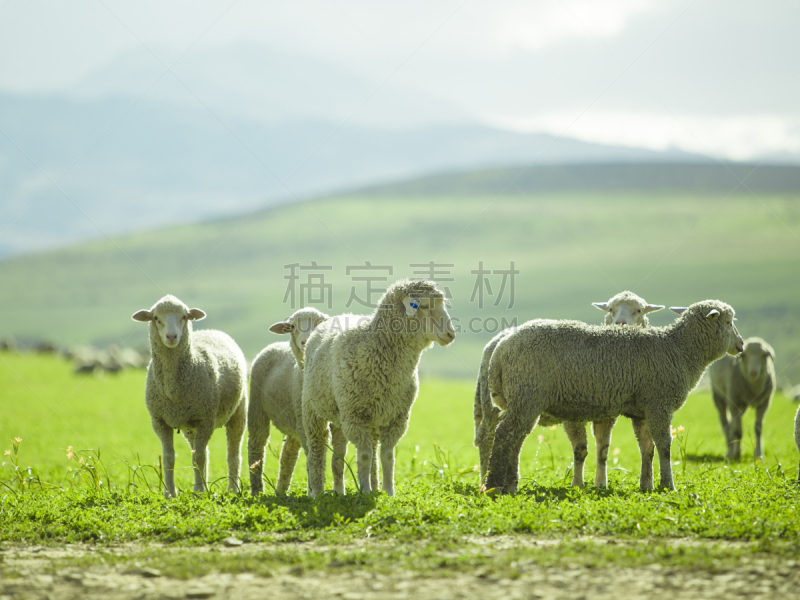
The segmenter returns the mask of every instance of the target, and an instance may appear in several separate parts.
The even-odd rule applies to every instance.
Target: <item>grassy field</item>
[[[324,569],[334,565],[378,571],[405,569],[423,573],[483,569],[513,577],[523,560],[542,565],[644,565],[656,562],[683,568],[719,568],[749,557],[797,557],[800,552],[799,490],[796,483],[798,458],[792,437],[795,406],[779,393],[765,423],[766,460],[753,464],[752,415],[747,415],[742,463],[723,462],[723,439],[708,392],[694,393],[672,423],[683,428],[672,445],[677,492],[638,493],[639,456],[631,428],[624,418],[614,431],[609,490],[570,489],[571,450],[563,430],[536,428],[524,446],[521,467],[523,478],[518,495],[491,499],[478,491],[477,450],[471,446],[473,381],[423,381],[409,430],[397,449],[397,496],[349,494],[342,498],[327,493],[317,501],[306,498],[304,460],[300,459],[290,495],[284,498],[224,493],[224,434],[218,429],[211,442],[212,494],[196,496],[187,492],[168,502],[159,494],[156,468],[160,447],[151,429],[143,400],[144,372],[134,371],[100,377],[72,375],[69,364],[55,357],[0,353],[0,387],[4,409],[0,415],[0,438],[8,452],[3,461],[0,498],[0,541],[35,544],[91,543],[109,551],[81,561],[144,561],[182,578],[214,571],[267,573],[284,568]],[[193,554],[185,546],[213,544],[232,535],[246,542],[271,542],[270,549],[255,555]],[[191,487],[188,445],[177,439],[178,485],[184,493]],[[504,550],[487,552],[484,540],[513,539]],[[277,472],[277,457],[268,455],[265,473],[274,480]],[[593,480],[593,451],[590,447],[586,481]],[[122,554],[111,551],[121,542],[136,545]],[[560,540],[557,545],[536,546],[535,540]],[[275,431],[270,445],[277,450],[281,436]],[[624,547],[596,541],[612,539]],[[353,492],[353,479],[348,476],[348,492]]]
[[[313,304],[329,313],[372,311],[355,302],[347,308],[352,289],[365,300],[366,284],[353,278],[366,276],[385,277],[389,282],[404,276],[425,276],[426,270],[413,264],[454,265],[440,268],[453,297],[451,312],[461,331],[454,345],[426,353],[422,375],[472,380],[477,370],[481,349],[498,325],[488,319],[574,318],[599,323],[603,315],[589,304],[629,288],[651,302],[675,306],[709,298],[723,299],[735,308],[743,336],[761,335],[775,346],[780,379],[800,382],[800,312],[796,310],[800,289],[797,267],[800,256],[800,204],[796,193],[762,193],[760,198],[742,194],[650,192],[596,192],[482,195],[463,190],[457,195],[388,195],[377,191],[286,206],[239,219],[198,224],[91,243],[48,253],[0,261],[0,302],[4,316],[0,337],[10,333],[21,339],[48,338],[62,345],[89,343],[145,344],[146,328],[131,321],[129,316],[169,292],[209,313],[204,326],[229,331],[251,360],[262,347],[278,339],[267,328],[293,311],[286,296],[290,264],[330,266],[331,270],[315,272],[331,285],[331,305]],[[508,284],[498,305],[494,306],[503,278],[497,271],[509,269],[512,260],[517,271],[513,307]],[[480,262],[489,273],[483,309],[473,297]],[[674,315],[664,310],[650,319],[655,326],[670,323]],[[311,271],[299,271],[296,301]],[[347,271],[347,267],[372,263],[372,271]]]

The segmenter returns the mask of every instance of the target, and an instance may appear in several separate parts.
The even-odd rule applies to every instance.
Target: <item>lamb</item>
[[[176,297],[168,295],[159,300],[150,310],[140,310],[132,316],[135,321],[148,322],[152,357],[147,374],[145,398],[154,431],[162,443],[165,497],[176,497],[174,481],[175,457],[172,431],[177,428],[187,440],[193,454],[194,492],[207,490],[208,472],[207,446],[214,429],[225,425],[227,441],[228,489],[238,493],[241,462],[241,445],[246,425],[247,407],[247,364],[243,353],[231,337],[221,331],[205,330],[193,332],[192,321],[205,319],[206,313],[196,308],[190,309]]]
[[[418,365],[422,352],[436,342],[443,346],[454,341],[455,332],[445,306],[444,293],[430,280],[400,280],[387,289],[372,315],[345,329],[336,318],[318,326],[307,343],[302,398],[302,413],[307,442],[308,495],[313,498],[321,495],[325,485],[324,465],[329,423],[341,428],[345,438],[356,446],[358,486],[362,493],[372,492],[370,472],[376,437],[380,440],[383,492],[394,495],[394,448],[407,429],[411,408],[418,392]]]
[[[269,345],[258,354],[252,365],[250,379],[250,400],[248,414],[248,463],[250,467],[251,494],[256,495],[263,491],[262,473],[266,446],[269,436],[271,423],[285,435],[280,453],[278,479],[275,490],[277,494],[285,494],[289,487],[300,450],[305,444],[300,404],[304,361],[305,345],[314,328],[329,317],[315,308],[305,308],[297,311],[284,321],[272,325],[269,331],[279,334],[290,334],[289,342],[280,342]],[[341,468],[343,478],[343,463],[341,457],[346,449],[346,439],[342,445],[343,437],[339,431],[334,437],[334,456],[341,455],[334,469]]]
[[[717,409],[726,440],[728,460],[739,460],[741,455],[740,444],[742,436],[742,416],[749,406],[756,410],[755,423],[755,432],[756,442],[754,454],[755,459],[763,458],[762,433],[763,419],[770,405],[776,389],[776,376],[774,366],[775,353],[772,347],[761,338],[753,337],[744,340],[744,351],[736,358],[725,356],[713,363],[709,369],[713,400]]]
[[[643,450],[640,489],[653,489],[652,459],[654,442],[659,455],[661,486],[674,491],[670,457],[672,414],[681,407],[709,364],[726,353],[735,354],[743,351],[743,342],[733,323],[734,311],[728,304],[714,300],[706,300],[684,308],[670,308],[681,316],[670,326],[659,328],[605,327],[587,325],[576,321],[535,320],[525,324],[498,344],[490,361],[488,385],[494,404],[505,411],[498,424],[484,489],[502,492],[515,492],[519,479],[519,455],[525,439],[544,412],[559,419],[604,421],[622,416],[647,420],[640,433],[639,445]]]
[[[500,418],[500,410],[493,405],[488,389],[488,369],[493,352],[499,342],[517,329],[508,328],[497,335],[488,343],[483,352],[475,394],[474,409],[475,434],[474,445],[479,448],[481,482],[485,478],[493,443],[496,426]],[[606,302],[593,303],[594,306],[607,312],[605,319],[605,325],[634,325],[645,327],[649,325],[647,314],[664,308],[664,306],[649,304],[643,299],[629,291],[624,291],[614,296]],[[597,460],[595,482],[595,487],[607,487],[607,456],[611,441],[611,432],[615,423],[615,419],[592,423],[596,444]],[[566,421],[564,427],[573,447],[574,462],[572,486],[583,487],[583,469],[587,451],[587,440],[585,423]],[[550,415],[544,414],[540,417],[539,424],[545,426],[561,422]],[[634,421],[634,430],[641,429],[645,424]]]

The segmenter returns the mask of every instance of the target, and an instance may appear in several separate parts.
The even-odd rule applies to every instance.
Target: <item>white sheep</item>
[[[496,427],[500,417],[500,411],[492,402],[488,389],[488,371],[491,357],[498,343],[517,329],[512,327],[501,332],[488,343],[483,352],[475,394],[474,409],[475,435],[474,445],[479,448],[481,481],[484,479],[488,466]],[[629,291],[624,291],[614,296],[606,302],[592,303],[596,307],[606,312],[605,325],[633,325],[645,327],[649,324],[647,314],[664,308],[664,306],[649,304],[643,299]],[[582,487],[585,460],[588,453],[586,422],[574,422],[566,421],[564,427],[572,445],[574,459],[572,485]],[[595,480],[595,487],[607,487],[607,458],[611,440],[611,434],[616,418],[593,423],[593,432],[595,437],[597,458]],[[545,413],[540,417],[539,424],[545,426],[557,424],[559,420]],[[644,428],[644,423],[634,420],[634,431]]]
[[[307,441],[308,494],[315,498],[323,492],[325,484],[325,454],[328,441],[328,423],[341,428],[346,438],[355,445],[357,454],[357,477],[360,491],[367,493],[373,490],[370,474],[376,438],[380,440],[383,491],[390,495],[394,494],[394,448],[407,429],[411,407],[418,393],[418,365],[422,351],[436,342],[445,346],[453,341],[455,333],[445,306],[444,295],[433,282],[424,280],[400,280],[387,289],[373,314],[345,327],[335,318],[319,325],[307,343],[302,398],[303,420]]]
[[[592,303],[597,308],[607,313],[604,320],[605,325],[626,325],[630,324],[645,327],[649,326],[649,321],[647,314],[663,309],[665,305],[659,305],[649,304],[640,297],[632,292],[628,291],[623,291],[614,296],[606,302]]]
[[[175,456],[173,436],[175,428],[184,434],[193,452],[194,492],[207,490],[208,474],[207,444],[215,428],[226,426],[228,475],[228,489],[238,493],[241,462],[241,444],[246,426],[247,404],[247,364],[243,353],[231,337],[221,331],[203,330],[193,332],[191,321],[204,319],[206,314],[198,308],[190,309],[176,297],[167,294],[149,310],[140,310],[132,316],[133,320],[150,323],[149,332],[152,357],[147,374],[145,397],[153,428],[162,443],[165,497],[176,497],[174,482]]]
[[[277,494],[284,494],[289,487],[300,450],[305,446],[305,437],[302,427],[301,398],[305,345],[314,328],[326,319],[327,315],[313,308],[305,308],[297,311],[284,321],[272,325],[269,331],[279,334],[290,334],[289,342],[280,342],[269,345],[258,354],[251,367],[248,418],[248,463],[250,467],[251,494],[256,495],[263,491],[262,473],[266,447],[269,437],[271,422],[284,436],[280,454],[278,478],[275,490]],[[346,450],[346,439],[342,445],[343,436],[339,432],[334,434],[334,456]],[[343,477],[343,461],[339,460],[336,466],[341,468]]]
[[[775,353],[772,347],[761,338],[754,337],[744,340],[744,350],[741,355],[736,357],[724,356],[712,364],[709,370],[713,401],[718,411],[720,420],[726,440],[728,460],[739,460],[741,455],[740,444],[742,436],[742,416],[749,406],[755,409],[755,459],[763,458],[762,433],[763,419],[771,403],[776,387],[776,378],[774,366]]]
[[[733,323],[734,311],[728,304],[708,299],[685,308],[672,308],[680,317],[671,326],[656,328],[590,326],[576,321],[535,320],[525,324],[497,344],[489,366],[489,389],[495,404],[504,411],[497,429],[484,487],[502,492],[515,492],[519,479],[519,458],[522,445],[543,412],[565,421],[601,421],[624,416],[646,420],[639,442],[643,451],[640,484],[642,490],[652,489],[652,450],[654,441],[659,455],[661,485],[674,491],[670,455],[672,414],[681,407],[709,364],[726,353],[735,354],[742,351],[743,343]]]

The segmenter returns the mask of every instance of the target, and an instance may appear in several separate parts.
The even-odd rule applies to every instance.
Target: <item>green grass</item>
[[[291,205],[237,219],[199,224],[90,243],[60,251],[0,261],[0,301],[4,318],[0,336],[11,333],[19,338],[48,338],[60,344],[125,342],[133,345],[146,343],[146,328],[130,320],[130,315],[169,292],[209,313],[202,326],[226,330],[239,342],[249,359],[277,338],[267,328],[293,311],[283,300],[287,286],[285,264],[314,262],[334,268],[324,276],[334,292],[331,312],[371,312],[357,303],[345,309],[356,272],[346,273],[346,267],[369,262],[393,267],[393,273],[374,272],[390,280],[413,275],[415,263],[451,264],[452,314],[461,330],[455,345],[425,354],[422,375],[472,380],[491,331],[469,332],[467,326],[471,318],[573,318],[599,323],[603,315],[589,304],[629,288],[655,304],[684,305],[707,298],[722,299],[735,307],[743,336],[761,335],[775,346],[780,377],[795,383],[800,379],[800,314],[796,309],[800,288],[797,267],[800,256],[800,203],[795,193],[754,196],[675,193],[561,193],[530,195],[387,196],[376,192]],[[491,270],[508,269],[511,260],[520,272],[515,281],[515,306],[507,310],[508,293],[499,307],[470,302],[479,261]],[[664,310],[650,318],[655,326],[670,323],[675,315]],[[496,295],[501,276],[492,274],[490,281]],[[365,295],[364,284],[356,284],[358,295]]]
[[[131,372],[98,378],[72,375],[67,363],[56,357],[0,354],[0,387],[3,405],[0,435],[11,455],[5,456],[0,479],[0,540],[41,544],[84,542],[108,548],[108,553],[81,560],[111,562],[136,558],[182,578],[211,571],[251,570],[266,574],[275,569],[369,568],[378,571],[404,569],[431,572],[484,569],[511,577],[527,562],[589,566],[659,564],[709,569],[760,556],[796,557],[800,549],[799,493],[792,421],[796,406],[778,394],[765,422],[766,460],[753,463],[752,415],[747,415],[742,463],[723,462],[723,439],[708,393],[693,394],[673,422],[684,427],[672,447],[677,492],[638,493],[639,456],[629,423],[623,418],[614,432],[608,490],[570,488],[571,450],[563,430],[535,429],[523,449],[520,493],[491,499],[479,492],[471,416],[473,381],[423,381],[408,432],[397,449],[397,496],[355,494],[351,477],[345,498],[328,493],[316,501],[306,498],[304,460],[300,459],[289,497],[224,493],[224,434],[217,430],[211,444],[212,494],[191,495],[188,445],[177,440],[179,498],[163,500],[155,470],[160,450],[143,403],[144,372]],[[198,557],[182,547],[217,543],[231,535],[268,546],[235,555],[210,552]],[[274,479],[278,470],[276,456],[268,455],[265,473]],[[112,550],[123,541],[140,545],[121,557]],[[513,541],[501,550],[487,550],[487,544],[506,536]],[[593,451],[590,447],[586,480],[593,480]],[[277,450],[281,436],[275,432],[270,443]],[[536,546],[535,540],[555,540],[559,543]],[[73,446],[75,457],[67,458],[67,446]]]

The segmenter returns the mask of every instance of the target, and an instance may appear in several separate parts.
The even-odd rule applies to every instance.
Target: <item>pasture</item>
[[[714,574],[768,567],[772,589],[796,590],[795,568],[779,574],[800,555],[796,448],[793,441],[794,404],[778,393],[765,423],[766,460],[753,463],[752,414],[746,419],[742,463],[725,463],[723,439],[708,392],[695,392],[674,419],[673,459],[678,492],[638,492],[639,455],[629,422],[621,418],[613,435],[608,490],[570,489],[571,449],[563,430],[536,427],[523,448],[520,493],[492,499],[479,492],[472,419],[473,381],[424,380],[412,413],[410,429],[397,448],[397,496],[354,494],[353,478],[347,475],[348,495],[339,498],[328,492],[316,502],[305,497],[305,465],[301,457],[288,497],[236,495],[224,493],[224,431],[216,431],[210,446],[212,486],[208,495],[192,495],[188,445],[176,439],[179,498],[164,501],[158,483],[159,446],[143,403],[144,370],[97,377],[72,375],[69,363],[57,356],[0,354],[0,388],[3,398],[0,437],[4,442],[0,520],[0,567],[9,586],[34,575],[28,559],[34,549],[47,572],[129,575],[136,569],[156,569],[165,579],[197,577],[230,582],[244,572],[273,578],[324,577],[334,586],[368,576],[397,583],[410,573],[437,581],[450,578],[467,590],[495,597],[480,586],[506,581],[512,587],[544,568],[549,576],[586,572],[614,581],[614,573],[656,573],[645,566],[655,564],[681,576],[709,582]],[[264,475],[275,480],[280,433],[273,431]],[[591,440],[585,480],[593,481],[594,451]]]
[[[753,195],[669,191],[572,192],[487,194],[483,193],[392,194],[391,186],[385,194],[378,190],[287,205],[234,219],[192,224],[81,244],[70,248],[0,261],[0,298],[4,319],[0,337],[11,333],[20,340],[47,339],[57,344],[146,345],[146,328],[129,317],[169,292],[209,314],[202,327],[220,329],[232,335],[249,358],[277,338],[268,333],[269,326],[298,309],[301,297],[327,314],[372,312],[350,296],[367,300],[367,276],[374,291],[400,278],[431,276],[427,265],[434,262],[437,280],[451,291],[451,311],[460,337],[452,346],[427,353],[420,366],[423,376],[465,380],[475,378],[483,346],[497,331],[503,319],[564,318],[600,323],[604,315],[591,305],[628,288],[653,303],[679,307],[708,298],[724,300],[736,309],[740,334],[766,338],[776,350],[776,369],[781,382],[800,383],[800,318],[795,308],[800,289],[796,272],[800,253],[800,204],[795,193]],[[314,276],[328,286],[322,303],[302,292]],[[482,173],[453,177],[467,189],[480,190]],[[667,325],[675,315],[665,310],[651,315],[652,325]],[[298,270],[292,282],[290,265],[310,266],[315,263],[328,270]],[[518,273],[511,284],[499,271],[510,270],[511,260]],[[308,289],[319,299],[324,291]],[[483,286],[483,303],[475,287]],[[486,274],[479,282],[481,263]]]

